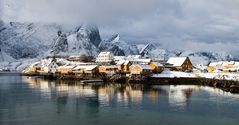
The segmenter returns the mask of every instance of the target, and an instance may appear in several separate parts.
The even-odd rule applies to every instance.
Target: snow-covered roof
[[[234,65],[235,66],[239,66],[239,62],[235,62]]]
[[[101,53],[97,56],[109,56],[113,54],[109,51],[103,51],[105,52],[99,52]]]
[[[125,60],[120,60],[117,64],[117,65],[121,65],[125,63]]]
[[[188,57],[170,57],[168,61],[166,62],[173,65],[174,66],[180,66],[184,63],[187,58]]]
[[[127,59],[124,63],[124,65],[128,65],[130,61],[128,60]]]
[[[229,65],[234,65],[235,63],[235,61],[231,61],[230,60]]]
[[[212,62],[208,65],[214,67],[218,65],[218,62]]]
[[[230,64],[231,63],[227,61],[223,61],[222,64],[222,66],[226,66]]]
[[[73,69],[76,70],[82,69],[87,70],[91,70],[95,69],[98,65],[79,65],[81,66],[77,66]]]
[[[57,68],[67,68],[72,69],[76,66],[60,66]]]
[[[114,60],[125,60],[126,57],[124,56],[114,56]]]
[[[128,55],[127,57],[128,59],[131,58],[129,59],[135,58],[133,59],[138,59],[142,57],[141,55]]]
[[[129,61],[134,62],[145,63],[149,63],[153,60],[149,59],[136,59],[138,58],[129,60]]]

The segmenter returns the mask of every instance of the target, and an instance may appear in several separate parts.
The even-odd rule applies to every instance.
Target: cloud
[[[236,54],[239,38],[239,0],[199,0],[195,1],[189,0],[100,0],[22,0],[0,0],[1,6],[1,10],[3,20],[8,21],[49,22],[79,24],[83,22],[93,22],[99,25],[103,38],[107,38],[113,34],[118,33],[126,40],[139,43],[147,42],[151,41],[163,44],[165,47],[169,48],[186,49],[217,50],[229,52]]]

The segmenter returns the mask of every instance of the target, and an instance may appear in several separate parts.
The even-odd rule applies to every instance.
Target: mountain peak
[[[112,41],[116,42],[120,40],[120,36],[121,35],[118,34],[114,35],[114,40]]]

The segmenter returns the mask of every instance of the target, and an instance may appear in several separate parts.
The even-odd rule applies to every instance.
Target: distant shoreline
[[[12,72],[0,71],[0,75],[2,76],[3,75],[20,75],[21,73],[16,71]]]

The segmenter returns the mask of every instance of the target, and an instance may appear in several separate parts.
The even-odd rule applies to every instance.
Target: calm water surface
[[[90,85],[80,85],[79,82],[70,81],[66,82],[60,81],[49,81],[38,78],[30,78],[13,75],[0,74],[0,125],[119,125],[123,124],[136,125],[192,125],[239,125],[239,95],[234,95],[214,88],[198,86],[172,86],[162,86],[156,85],[152,86],[140,85],[122,85],[118,84]]]

